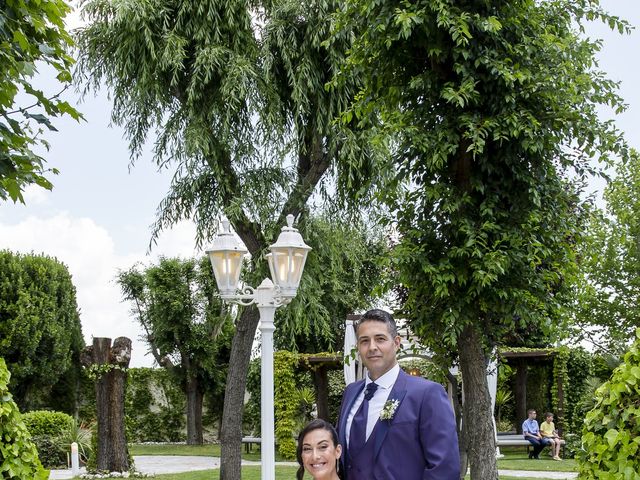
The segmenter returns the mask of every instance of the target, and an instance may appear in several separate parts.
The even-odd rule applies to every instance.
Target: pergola
[[[515,379],[515,408],[517,418],[523,420],[527,418],[527,387],[528,367],[537,364],[546,364],[553,363],[557,352],[552,349],[544,349],[526,350],[515,349],[500,351],[499,356],[516,369]],[[562,423],[564,416],[564,400],[562,378],[555,379],[557,385],[558,399],[557,411],[554,412],[557,419],[557,427],[561,434]],[[522,428],[520,422],[516,422],[516,429],[519,434]]]
[[[329,420],[328,399],[328,393],[329,389],[328,380],[328,370],[341,370],[343,367],[343,355],[339,353],[334,355],[306,355],[300,358],[300,366],[309,369],[312,373],[316,399],[317,417],[324,419]]]

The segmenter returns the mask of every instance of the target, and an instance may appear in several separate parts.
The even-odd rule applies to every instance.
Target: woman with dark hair
[[[337,433],[334,427],[329,423],[321,419],[316,419],[306,425],[299,435],[297,449],[297,460],[300,466],[297,472],[297,480],[303,480],[305,470],[311,475],[314,480],[338,480],[341,478],[338,472],[339,459],[342,452],[342,447],[339,443]]]

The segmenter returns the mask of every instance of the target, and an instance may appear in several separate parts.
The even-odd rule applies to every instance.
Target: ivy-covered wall
[[[128,438],[135,442],[175,442],[185,440],[185,397],[179,386],[165,369],[139,368],[130,368],[128,372],[127,387],[125,399],[126,426],[128,431]]]

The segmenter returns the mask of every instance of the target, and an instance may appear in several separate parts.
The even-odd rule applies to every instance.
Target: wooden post
[[[527,386],[528,366],[525,360],[519,359],[516,365],[515,388],[515,415],[516,413],[515,425],[517,433],[522,433],[522,423],[527,417]]]
[[[317,411],[317,417],[329,421],[328,394],[328,375],[327,368],[320,363],[313,371],[313,379],[315,391]]]

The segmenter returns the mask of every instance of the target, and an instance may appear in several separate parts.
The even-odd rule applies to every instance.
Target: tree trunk
[[[117,337],[111,349],[111,338],[94,338],[92,348],[85,350],[83,364],[106,365],[104,371],[98,366],[98,378],[96,382],[97,435],[97,459],[96,466],[97,470],[124,472],[130,470],[129,457],[125,433],[124,406],[124,397],[126,381],[126,372],[131,356],[131,340],[125,337]]]
[[[456,424],[456,428],[459,440],[459,450],[461,470],[460,473],[460,480],[464,480],[468,466],[467,448],[465,444],[466,436],[466,431],[463,430],[462,413],[462,406],[459,399],[461,397],[460,392],[460,386],[456,377],[446,368],[446,374],[449,384],[449,395],[451,399],[455,416]]]
[[[328,396],[328,378],[327,367],[320,366],[313,371],[313,378],[316,401],[317,415],[318,418],[328,421],[332,421],[329,419]]]
[[[236,325],[236,330],[232,342],[224,403],[222,426],[220,434],[221,446],[220,480],[241,480],[241,473],[242,423],[245,391],[248,368],[253,342],[259,319],[259,313],[256,307],[249,307],[243,311]]]
[[[127,472],[130,470],[129,455],[127,444],[125,424],[125,411],[124,406],[126,382],[127,375],[126,370],[128,368],[131,355],[131,340],[125,337],[117,337],[114,342],[111,351],[110,362],[114,365],[120,367],[110,371],[108,375],[111,383],[110,400],[110,428],[111,458],[109,458],[108,467],[108,471]]]
[[[192,445],[203,445],[203,440],[202,416],[203,402],[203,393],[199,387],[199,383],[198,378],[190,375],[187,378],[186,388],[187,406],[187,444]]]
[[[496,447],[495,436],[492,418],[491,403],[486,375],[488,360],[483,351],[480,336],[473,326],[466,326],[459,339],[460,363],[464,396],[463,406],[464,440],[470,465],[471,480],[498,480],[498,475],[496,457]]]
[[[96,468],[99,470],[107,470],[108,466],[108,460],[111,456],[111,443],[107,440],[111,437],[110,428],[110,380],[108,374],[98,375],[95,387],[96,395],[97,425],[97,450],[96,457],[97,461]],[[111,340],[110,338],[93,338],[93,356],[92,363],[98,365],[105,365],[109,363]]]
[[[523,361],[519,361],[516,366],[515,385],[515,412],[516,418],[515,420],[516,432],[522,434],[522,423],[527,417],[527,383],[528,369],[527,364]]]

